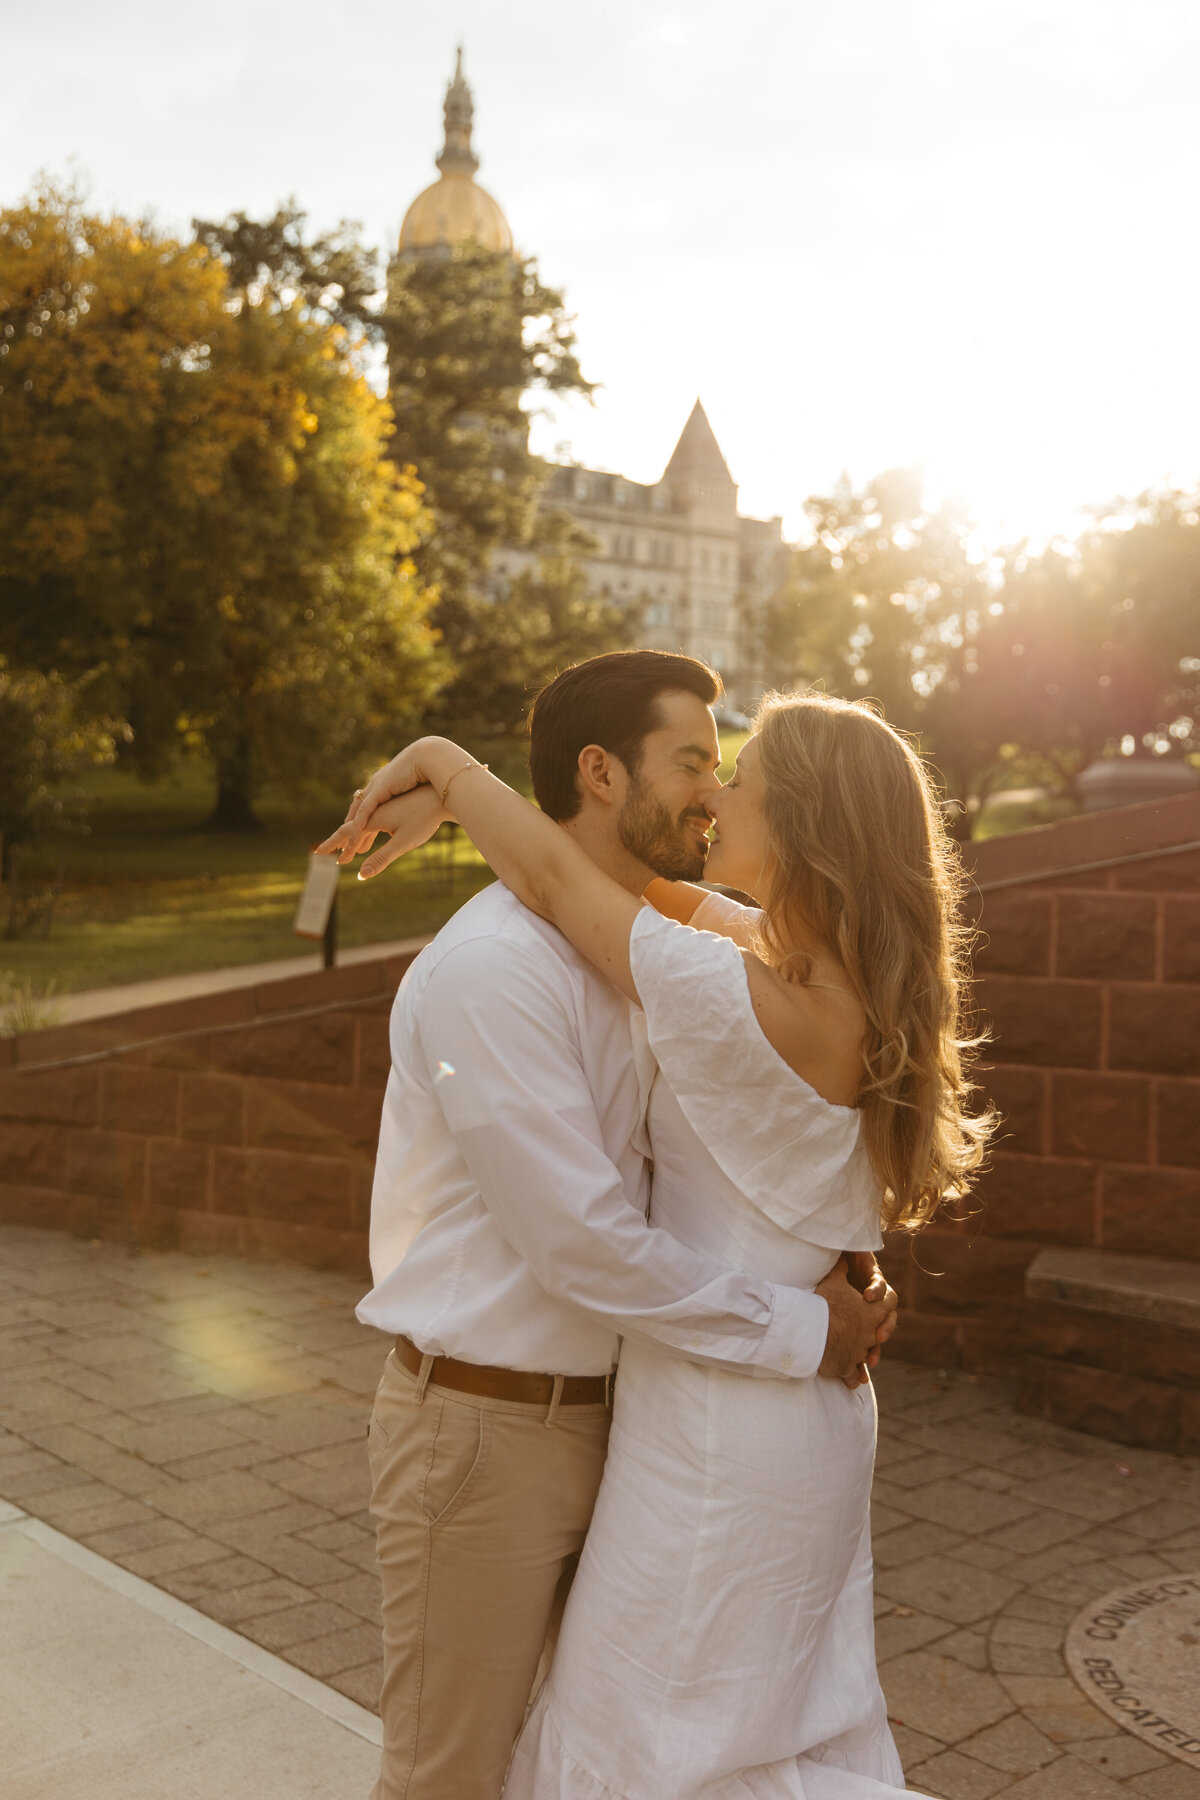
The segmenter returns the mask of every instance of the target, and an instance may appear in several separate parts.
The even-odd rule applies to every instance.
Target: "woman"
[[[870,708],[818,696],[766,700],[732,781],[716,798],[706,879],[763,896],[761,913],[684,884],[653,882],[646,907],[601,873],[570,837],[445,739],[422,739],[380,773],[344,827],[344,857],[388,830],[393,843],[363,864],[367,876],[456,817],[503,881],[639,1006],[662,1074],[650,1096],[655,1222],[698,1249],[791,1285],[816,1285],[843,1251],[879,1247],[881,1223],[913,1231],[970,1184],[992,1122],[965,1114],[967,1043],[960,1034],[963,940],[954,920],[956,874],[935,798],[912,748]],[[821,1381],[755,1381],[625,1341],[604,1480],[552,1667],[512,1757],[505,1800],[885,1800],[905,1790],[874,1665],[868,1508],[875,1435],[874,1392]],[[405,796],[370,811],[384,792]]]

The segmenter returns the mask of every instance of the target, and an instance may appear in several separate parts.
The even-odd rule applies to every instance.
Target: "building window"
[[[656,603],[647,607],[644,617],[647,627],[665,628],[670,626],[672,621],[672,610],[669,604]]]
[[[589,485],[586,475],[577,473],[574,483],[574,496],[577,501],[587,501],[589,497]]]

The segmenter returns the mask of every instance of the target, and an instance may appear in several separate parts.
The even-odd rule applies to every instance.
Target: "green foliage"
[[[521,735],[530,703],[538,690],[563,668],[584,658],[630,646],[637,619],[627,610],[603,600],[592,591],[577,556],[579,535],[572,527],[490,599],[466,595],[445,602],[438,611],[454,644],[454,674],[439,696],[426,722],[431,730],[466,739],[479,754],[488,745]]]
[[[55,996],[55,983],[51,980],[43,992],[31,982],[19,980],[10,973],[0,970],[0,1039],[18,1036],[53,1026],[61,1022],[63,1014],[62,1004]]]
[[[348,794],[341,786],[306,798],[267,787],[257,803],[263,829],[254,833],[219,833],[203,826],[211,801],[211,782],[197,759],[184,761],[171,775],[148,783],[118,767],[96,769],[87,780],[90,831],[67,844],[67,865],[49,942],[32,933],[0,944],[0,964],[39,995],[53,982],[59,995],[191,972],[302,957],[318,967],[319,945],[294,937],[292,925],[310,848],[342,818]],[[339,944],[345,948],[434,932],[490,875],[465,836],[459,833],[453,845],[452,883],[440,843],[403,860],[393,880],[361,884],[344,873],[339,896]],[[32,887],[55,877],[62,852],[50,839],[31,844],[22,856],[22,880]]]
[[[845,478],[832,495],[807,503],[814,540],[794,553],[790,578],[764,612],[765,659],[782,686],[817,681],[842,694],[878,697],[892,723],[916,733],[943,775],[948,794],[965,804],[964,829],[996,788],[1043,780],[1067,786],[1093,758],[1131,737],[1139,749],[1183,753],[1200,750],[1200,500],[1185,493],[1159,493],[1108,508],[1078,542],[981,558],[966,513],[953,504],[927,509],[915,471],[886,472],[859,492]]]
[[[426,703],[442,674],[411,554],[429,526],[416,481],[386,456],[391,413],[365,380],[368,342],[279,278],[243,285],[254,247],[221,253],[215,227],[208,243],[179,243],[142,222],[89,216],[76,196],[48,188],[0,217],[0,647],[24,665],[75,675],[103,663],[108,705],[131,723],[133,760],[145,775],[165,767],[182,742],[205,749],[218,767],[220,818],[230,825],[252,823],[251,799],[263,781],[344,778],[375,756]],[[337,260],[327,243],[316,260]]]
[[[87,706],[89,680],[68,682],[56,673],[14,672],[0,656],[0,840],[6,859],[13,846],[58,829],[69,829],[80,822],[84,804],[82,796],[64,792],[64,785],[88,768],[113,761],[119,728],[110,721],[92,717]]]
[[[574,332],[561,295],[540,282],[535,263],[466,243],[445,254],[395,260],[389,271],[387,304],[381,320],[387,347],[396,430],[393,452],[399,462],[415,466],[436,520],[436,530],[415,554],[423,579],[438,588],[443,604],[437,620],[453,654],[458,651],[459,609],[478,590],[492,551],[501,543],[534,542],[538,534],[537,502],[546,466],[529,451],[523,397],[538,391],[591,395],[592,385],[582,375],[576,353]]]

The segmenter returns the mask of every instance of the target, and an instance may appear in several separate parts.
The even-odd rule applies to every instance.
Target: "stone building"
[[[593,538],[595,548],[584,560],[591,583],[602,596],[638,611],[638,641],[649,648],[682,649],[719,669],[734,706],[748,707],[763,689],[756,623],[762,603],[778,583],[786,554],[780,518],[756,519],[738,513],[736,485],[698,399],[659,481],[650,484],[572,463],[554,465],[541,501],[544,508],[567,513]],[[473,98],[463,73],[461,48],[444,104],[445,142],[436,160],[440,178],[416,197],[403,219],[396,257],[433,256],[459,242],[474,241],[491,250],[512,251],[512,233],[501,207],[475,180],[480,161],[472,146]],[[499,598],[511,577],[533,559],[530,550],[514,544],[496,552],[491,573],[491,589]]]

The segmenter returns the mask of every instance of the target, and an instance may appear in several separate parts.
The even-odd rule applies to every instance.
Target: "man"
[[[780,1379],[821,1374],[851,1382],[889,1324],[896,1299],[881,1281],[868,1299],[854,1291],[840,1267],[813,1295],[717,1265],[646,1223],[649,1177],[643,1122],[654,1060],[635,1044],[628,1004],[554,931],[497,884],[466,905],[413,964],[398,992],[371,1216],[372,1288],[358,1316],[396,1336],[376,1400],[369,1437],[385,1620],[384,1757],[373,1800],[497,1800],[557,1599],[584,1539],[603,1467],[618,1338],[642,1332],[688,1357]],[[529,761],[537,800],[612,878],[639,895],[654,875],[687,880],[701,875],[720,750],[712,710],[720,684],[703,663],[650,651],[597,657],[557,677],[535,703]],[[336,833],[324,849],[347,849]]]

